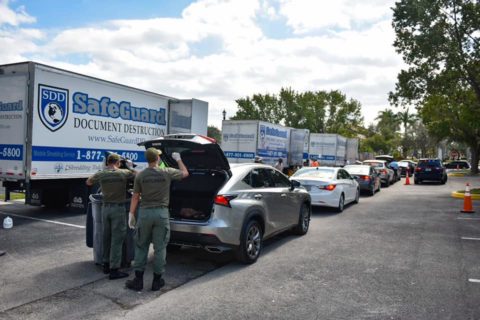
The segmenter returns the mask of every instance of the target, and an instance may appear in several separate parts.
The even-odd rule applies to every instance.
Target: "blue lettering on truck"
[[[21,145],[5,144],[0,144],[0,160],[22,160],[23,158],[23,146]]]
[[[73,112],[80,114],[88,114],[94,116],[98,116],[114,118],[118,118],[140,122],[163,125],[166,125],[166,111],[163,107],[157,110],[153,109],[141,108],[132,106],[130,102],[126,101],[116,102],[107,97],[103,97],[98,100],[89,96],[87,93],[75,92],[73,95]]]
[[[55,147],[47,146],[32,146],[32,161],[42,161],[75,162],[98,162],[104,159],[105,152],[109,151],[114,152],[125,158],[129,159],[136,162],[146,162],[144,151],[120,150],[105,149],[83,148]]]

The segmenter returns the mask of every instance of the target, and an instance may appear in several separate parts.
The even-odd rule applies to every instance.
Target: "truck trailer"
[[[309,153],[310,159],[319,161],[321,166],[341,166],[345,165],[346,147],[346,138],[342,136],[337,134],[333,134],[311,133],[309,143]]]
[[[207,135],[208,102],[194,99],[179,99],[64,70],[34,62],[23,62],[14,64],[0,65],[0,179],[5,189],[6,201],[12,191],[25,192],[25,204],[53,207],[69,206],[73,210],[86,211],[90,190],[85,185],[85,178],[102,169],[105,152],[115,152],[137,164],[139,169],[146,167],[143,148],[136,144],[169,133],[193,132]]]
[[[221,147],[230,163],[238,163],[253,162],[255,157],[261,157],[264,163],[272,165],[281,158],[285,164],[287,163],[290,144],[290,129],[279,125],[257,120],[224,120],[222,123],[222,140]]]

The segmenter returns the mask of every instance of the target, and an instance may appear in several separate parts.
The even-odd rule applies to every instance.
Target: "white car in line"
[[[304,167],[295,172],[289,179],[298,181],[309,193],[311,197],[311,205],[316,206],[335,207],[339,213],[343,211],[345,204],[352,203],[358,203],[359,199],[360,191],[358,182],[345,170],[341,168],[331,167]]]

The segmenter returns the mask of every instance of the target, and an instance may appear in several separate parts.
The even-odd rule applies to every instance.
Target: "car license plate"
[[[425,170],[426,172],[430,172],[431,170],[431,168],[426,168]]]

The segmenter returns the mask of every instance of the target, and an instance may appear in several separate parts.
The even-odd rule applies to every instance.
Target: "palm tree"
[[[389,109],[385,109],[385,110],[379,112],[379,113],[375,120],[378,120],[377,127],[378,130],[383,133],[388,132],[392,133],[393,134],[399,130],[400,128],[400,122],[397,116],[393,111]]]
[[[403,112],[401,111],[396,114],[398,120],[403,126],[404,130],[402,148],[403,152],[403,156],[406,157],[407,156],[408,144],[408,129],[416,122],[418,118],[415,114],[409,113],[409,108],[408,108]]]
[[[412,125],[414,124],[417,119],[417,115],[410,113],[409,112],[409,108],[408,108],[403,112],[399,111],[396,115],[399,121],[400,121],[404,128],[404,138],[408,137],[407,136],[408,128]]]

